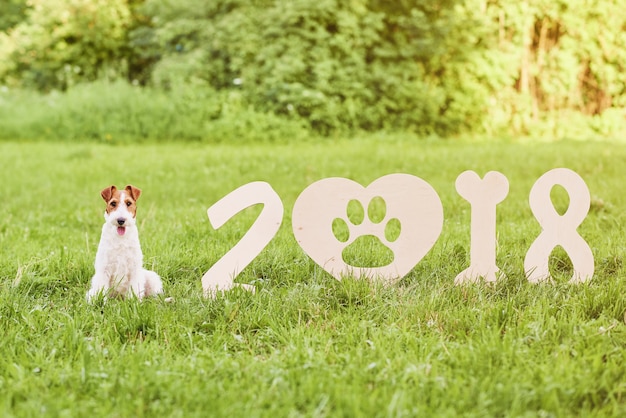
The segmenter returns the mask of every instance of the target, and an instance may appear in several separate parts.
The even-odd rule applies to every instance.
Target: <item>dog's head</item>
[[[107,204],[104,215],[106,221],[117,228],[117,234],[122,237],[126,231],[126,227],[135,225],[136,209],[136,202],[141,194],[141,190],[131,185],[127,185],[124,190],[119,190],[113,185],[102,190],[101,195]]]

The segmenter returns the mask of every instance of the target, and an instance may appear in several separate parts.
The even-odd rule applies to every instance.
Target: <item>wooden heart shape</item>
[[[366,277],[371,280],[381,279],[388,283],[397,280],[409,273],[430,250],[440,235],[443,224],[443,209],[441,201],[437,193],[427,182],[413,175],[397,173],[381,177],[365,187],[354,181],[344,178],[327,178],[316,182],[307,187],[299,196],[295,202],[292,217],[292,225],[295,238],[304,251],[320,266],[338,280],[346,276]],[[361,235],[372,235],[381,240],[393,252],[394,258],[390,264],[380,267],[356,267],[348,264],[343,260],[342,251],[356,238],[351,236],[349,242],[341,242],[335,236],[332,229],[333,221],[338,218],[344,220],[350,225],[347,215],[348,203],[352,200],[358,200],[365,209],[370,201],[376,197],[382,198],[386,205],[386,215],[381,222],[375,223],[370,221],[366,212],[364,222],[351,230]],[[384,224],[395,218],[400,222],[401,230],[397,239],[391,243],[386,240],[384,234]]]

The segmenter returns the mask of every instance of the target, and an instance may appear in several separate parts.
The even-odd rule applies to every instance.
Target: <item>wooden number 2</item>
[[[584,181],[577,173],[565,168],[560,168],[549,171],[539,178],[531,189],[529,201],[531,210],[541,226],[543,230],[530,247],[525,258],[524,265],[528,280],[534,283],[551,279],[549,268],[549,257],[554,248],[559,244],[567,252],[573,265],[573,276],[569,282],[583,282],[592,278],[594,271],[594,260],[592,252],[589,246],[576,230],[585,218],[590,207],[590,193]],[[569,193],[570,203],[565,215],[559,215],[552,203],[550,196],[550,190],[556,185],[560,185]]]
[[[205,297],[215,297],[218,292],[228,290],[237,285],[233,281],[241,271],[263,250],[276,234],[282,222],[284,209],[281,199],[267,182],[253,182],[242,186],[228,194],[209,208],[207,212],[211,225],[217,230],[236,214],[249,207],[256,204],[264,204],[263,208],[257,219],[237,244],[232,248],[205,273],[201,280]],[[254,286],[242,284],[247,290],[254,291]]]

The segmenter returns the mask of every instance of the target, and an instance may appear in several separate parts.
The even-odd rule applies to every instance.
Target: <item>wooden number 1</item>
[[[456,181],[456,188],[458,193],[471,204],[471,231],[470,266],[455,277],[455,284],[461,284],[467,282],[475,282],[482,279],[488,282],[495,282],[502,274],[496,264],[496,205],[505,199],[509,190],[509,184],[507,179],[503,174],[493,171],[487,173],[482,180],[474,171],[467,171],[459,175]]]
[[[234,280],[243,269],[251,263],[273,238],[281,225],[284,211],[281,199],[267,182],[253,182],[242,186],[228,194],[209,208],[207,212],[212,227],[218,229],[234,216],[243,210],[255,204],[264,204],[263,208],[257,219],[237,244],[232,248],[205,273],[201,280],[205,297],[215,297],[218,292],[228,290],[236,286]],[[247,290],[254,291],[254,286],[243,284],[239,285]]]

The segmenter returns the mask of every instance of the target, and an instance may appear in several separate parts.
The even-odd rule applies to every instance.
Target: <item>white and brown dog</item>
[[[113,185],[102,190],[101,195],[107,205],[104,214],[105,219],[95,261],[95,274],[92,279],[91,288],[87,293],[88,302],[101,293],[106,296],[134,296],[140,299],[146,296],[152,296],[163,292],[161,279],[158,274],[143,268],[143,256],[139,241],[136,223],[136,202],[141,194],[141,190],[129,184],[125,189],[119,190]]]

